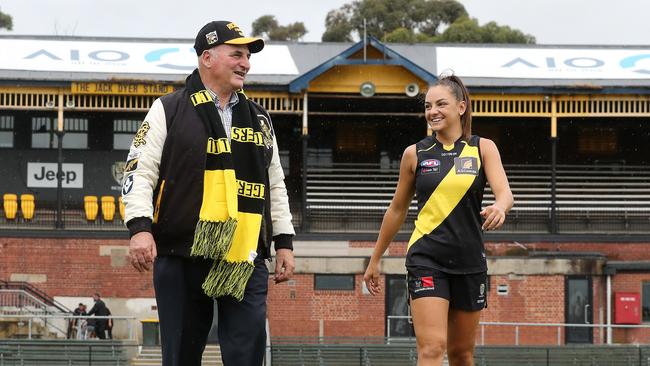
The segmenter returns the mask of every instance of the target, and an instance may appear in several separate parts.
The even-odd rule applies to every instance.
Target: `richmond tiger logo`
[[[145,137],[150,128],[149,122],[145,121],[140,127],[136,133],[133,142],[133,146],[137,148],[138,147],[142,145],[145,145],[146,143]]]

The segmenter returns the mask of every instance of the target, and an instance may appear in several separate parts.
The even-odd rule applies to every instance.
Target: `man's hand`
[[[277,284],[289,280],[293,275],[295,267],[294,258],[292,250],[288,249],[277,249],[275,258],[276,262],[275,268],[274,281]]]
[[[139,232],[132,237],[130,241],[129,252],[129,259],[134,268],[140,272],[149,271],[152,267],[153,261],[157,255],[156,247],[154,239],[150,232]]]

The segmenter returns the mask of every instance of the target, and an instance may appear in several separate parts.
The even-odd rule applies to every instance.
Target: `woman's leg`
[[[453,309],[449,310],[447,341],[447,353],[450,366],[474,366],[473,357],[475,342],[480,316],[480,311],[468,311]]]
[[[412,299],[410,303],[417,344],[418,358],[418,366],[440,366],[442,364],[447,342],[447,325],[448,319],[449,301],[440,297],[420,297],[422,298]]]
[[[460,275],[454,275],[450,276],[450,308],[448,322],[448,334],[447,353],[450,366],[470,366],[474,365],[473,356],[476,337],[480,316],[480,312],[487,304],[487,273],[483,273]]]

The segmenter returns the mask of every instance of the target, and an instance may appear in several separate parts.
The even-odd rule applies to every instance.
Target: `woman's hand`
[[[504,223],[506,214],[505,215],[505,210],[495,204],[493,204],[484,208],[479,214],[485,219],[481,229],[486,230],[484,231],[494,230],[500,227]]]
[[[381,287],[379,281],[379,263],[371,260],[368,265],[368,266],[364,275],[364,281],[369,291],[373,296],[379,294],[381,290]]]

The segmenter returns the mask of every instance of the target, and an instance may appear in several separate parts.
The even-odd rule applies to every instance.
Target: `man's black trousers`
[[[160,325],[163,361],[163,366],[200,366],[208,335],[211,328],[214,310],[213,299],[205,295],[201,286],[214,261],[201,258],[188,258],[173,256],[162,256],[155,259],[153,275]],[[260,366],[264,359],[266,335],[265,325],[266,315],[266,301],[268,286],[268,270],[263,259],[259,258],[255,260],[255,269],[247,285],[244,297],[241,302],[229,296],[217,298],[218,320],[218,337],[224,366]]]

